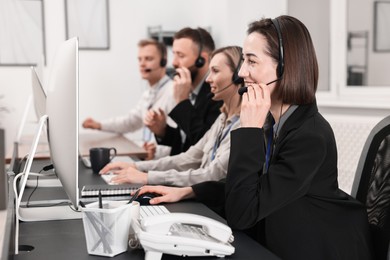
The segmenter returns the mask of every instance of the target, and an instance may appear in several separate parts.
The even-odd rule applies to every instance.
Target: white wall
[[[383,68],[389,67],[390,56],[390,52],[378,52],[374,51],[374,36],[375,38],[374,29],[375,25],[374,8],[374,0],[349,0],[348,27],[349,31],[367,31],[369,35],[368,36],[368,41],[367,46],[368,56],[367,67],[368,65],[367,81],[367,85],[374,86],[388,86],[390,83],[390,77],[389,73],[383,73]],[[355,50],[360,50],[362,53],[364,49],[361,45],[360,48],[356,45]],[[389,0],[379,1],[382,2],[390,2]]]
[[[262,17],[273,17],[286,12],[286,0],[267,1],[263,0],[216,0],[212,1],[204,0],[147,0],[139,1],[117,0],[109,0],[110,50],[103,51],[79,50],[80,102],[80,119],[90,116],[101,119],[125,113],[136,103],[146,85],[139,76],[137,62],[137,42],[142,38],[147,37],[147,26],[162,25],[164,30],[178,30],[186,26],[195,27],[211,27],[217,47],[233,44],[242,45],[248,23]],[[0,67],[0,94],[5,96],[0,102],[0,107],[6,105],[10,113],[0,113],[0,127],[6,128],[7,150],[11,151],[11,144],[15,137],[24,108],[31,91],[30,69],[26,67]],[[43,84],[47,83],[50,65],[58,45],[65,40],[65,33],[64,0],[59,0],[44,1],[47,65],[43,69]],[[24,131],[25,134],[34,134],[35,124],[27,124]],[[30,122],[34,120],[34,114],[29,112]]]

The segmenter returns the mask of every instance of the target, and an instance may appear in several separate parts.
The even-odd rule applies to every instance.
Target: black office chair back
[[[351,195],[366,205],[373,243],[375,259],[379,260],[386,259],[388,254],[390,237],[390,115],[377,124],[370,133],[364,146],[358,165],[352,189]]]

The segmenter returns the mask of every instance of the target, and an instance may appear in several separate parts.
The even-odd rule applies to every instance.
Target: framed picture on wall
[[[42,0],[0,0],[0,15],[1,19],[0,26],[0,66],[29,66],[41,64],[45,64],[45,41],[44,18],[44,4]]]
[[[389,32],[390,24],[390,1],[375,1],[374,4],[374,51],[381,52],[390,52],[390,36]]]
[[[109,17],[108,0],[65,0],[66,35],[66,40],[77,36],[79,39],[79,49],[100,50],[105,50],[109,49]]]

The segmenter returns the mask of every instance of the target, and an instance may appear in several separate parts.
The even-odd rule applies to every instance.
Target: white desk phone
[[[236,249],[230,244],[234,239],[231,228],[218,221],[203,216],[187,213],[165,213],[167,214],[156,215],[144,217],[136,221],[132,213],[132,227],[138,240],[145,251],[145,260],[160,260],[163,253],[182,256],[213,256],[222,257],[233,254]]]

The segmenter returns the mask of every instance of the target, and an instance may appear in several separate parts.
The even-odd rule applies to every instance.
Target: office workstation
[[[83,200],[79,194],[80,187],[93,184],[105,184],[104,180],[90,169],[85,167],[80,162],[78,135],[77,109],[70,111],[65,115],[63,111],[73,104],[76,109],[78,83],[77,74],[74,74],[74,69],[77,62],[77,39],[72,39],[61,46],[59,57],[54,67],[57,71],[51,80],[57,83],[48,93],[47,102],[47,115],[41,116],[38,130],[35,135],[25,164],[23,172],[17,174],[16,179],[20,178],[20,183],[14,181],[10,182],[11,191],[15,190],[18,185],[20,189],[15,201],[16,220],[15,247],[15,259],[37,259],[50,255],[49,249],[64,250],[64,259],[69,258],[69,253],[64,248],[64,237],[57,230],[65,227],[66,235],[73,226],[79,231],[74,237],[67,238],[83,246],[73,251],[80,253],[76,258],[90,257],[85,248],[85,241],[83,225],[80,219],[81,215],[79,204]],[[40,179],[36,178],[36,186],[27,186],[27,179],[32,175],[36,177],[33,172],[41,172],[53,162],[55,173],[61,182],[62,187],[40,187]],[[171,213],[176,212],[194,213],[217,219],[219,221],[224,221],[205,206],[199,203],[188,203],[185,202],[166,206]],[[255,253],[273,259],[274,255],[264,248],[257,244],[243,233],[238,232],[234,243],[243,243],[241,254],[249,256],[248,251],[254,249],[253,244],[260,251]],[[48,129],[48,141],[50,153],[50,161],[34,158],[42,128],[46,125]],[[128,251],[128,253],[143,256],[139,251]],[[67,81],[57,82],[65,73]],[[47,237],[51,241],[49,246],[41,237]],[[48,233],[41,235],[42,225]],[[55,251],[56,258],[62,257]],[[86,204],[92,202],[88,200]]]
[[[87,167],[90,149],[95,147],[116,148],[116,162],[136,163],[138,172],[147,173],[165,165],[170,165],[170,174],[175,171],[174,166],[163,161],[154,165],[155,169],[146,169],[154,163],[147,162],[156,150],[146,144],[151,140],[145,126],[127,134],[113,132],[121,130],[124,124],[108,126],[106,119],[122,115],[133,108],[142,100],[147,108],[161,106],[146,89],[174,85],[175,68],[193,64],[178,65],[173,37],[182,27],[204,28],[212,34],[217,49],[229,45],[243,46],[242,63],[229,68],[243,77],[247,88],[240,88],[240,94],[246,100],[252,96],[252,84],[263,83],[272,91],[275,86],[286,85],[292,70],[304,67],[304,63],[291,67],[292,61],[299,63],[299,57],[291,58],[292,35],[286,33],[285,14],[298,18],[310,32],[318,62],[318,89],[316,83],[314,104],[305,94],[295,106],[281,102],[281,106],[276,108],[275,96],[270,111],[277,124],[271,130],[264,124],[264,140],[255,132],[245,132],[246,138],[239,138],[246,130],[231,128],[227,119],[215,133],[218,142],[212,143],[213,154],[200,163],[205,168],[220,158],[217,150],[221,141],[228,142],[232,131],[232,149],[229,166],[226,161],[212,170],[214,175],[228,172],[227,185],[222,189],[188,181],[182,188],[191,188],[190,196],[198,197],[161,205],[171,212],[184,212],[210,217],[233,228],[235,253],[226,259],[277,259],[276,255],[292,257],[290,252],[299,252],[295,233],[282,219],[289,214],[290,222],[307,217],[297,212],[312,212],[314,221],[326,216],[328,212],[338,212],[340,216],[348,216],[343,210],[348,207],[327,208],[321,199],[331,197],[351,202],[350,207],[357,201],[367,207],[371,207],[367,198],[376,193],[366,187],[377,177],[386,183],[386,178],[380,175],[388,170],[388,123],[390,94],[388,74],[383,72],[390,48],[384,38],[383,28],[387,28],[380,10],[386,9],[386,3],[375,1],[362,5],[349,0],[327,1],[283,0],[273,4],[262,1],[231,2],[222,4],[225,15],[217,19],[214,13],[221,8],[221,3],[197,3],[190,1],[192,12],[174,0],[175,8],[166,8],[166,4],[156,1],[149,6],[139,3],[120,3],[108,0],[98,4],[99,11],[93,16],[72,0],[47,2],[37,1],[37,8],[24,10],[45,19],[41,20],[44,56],[21,61],[13,57],[0,58],[0,84],[5,86],[3,95],[0,91],[0,108],[1,126],[6,129],[6,161],[11,167],[20,182],[21,200],[16,199],[16,208],[20,207],[18,228],[20,251],[15,259],[39,259],[45,257],[88,259],[99,258],[89,253],[81,213],[76,217],[64,205],[71,204],[81,210],[79,200],[87,204],[100,201],[96,198],[83,198],[84,186],[107,185],[104,179]],[[290,152],[283,171],[278,162],[287,146],[279,147],[286,129],[307,104],[298,103],[305,99],[322,114],[310,130],[314,135],[322,134],[327,143],[314,143],[303,150],[306,141],[299,141]],[[248,52],[255,53],[264,42],[254,37],[260,45],[252,46],[248,40],[257,27],[248,27],[253,21],[257,21],[266,16],[271,36],[272,76],[254,72]],[[211,85],[212,99],[233,93],[235,80],[230,77],[227,83],[215,80],[217,73],[213,68],[221,66],[214,55],[207,58],[211,69],[203,80]],[[167,45],[166,55],[155,64],[143,65],[143,51],[147,49],[140,39],[153,38]],[[82,20],[98,22],[104,30],[93,28],[92,33],[103,37],[95,41],[83,41],[88,35],[75,31],[77,18],[69,10],[75,7],[85,11]],[[46,90],[47,107],[34,106],[35,113],[26,108],[30,94],[35,95],[34,85]],[[275,179],[283,180],[290,171],[312,174],[318,178],[309,179],[305,176],[296,175],[303,187],[296,190],[284,182],[273,184]],[[225,194],[226,206],[223,218],[207,207],[209,196]],[[318,231],[312,239],[311,253],[316,251],[316,242],[325,226],[302,220],[306,223],[300,230],[303,239],[314,230]],[[70,55],[60,52],[60,62],[56,49],[72,36],[78,36],[76,52]],[[53,221],[44,218],[57,219],[58,214],[45,210],[37,215],[28,210],[42,204],[57,206],[64,219]],[[263,157],[263,151],[251,149],[260,145],[265,143],[261,178],[251,174],[259,165],[243,166],[243,162],[255,161]],[[201,34],[194,38],[201,39],[195,49],[197,72],[203,68],[197,61],[209,46]],[[143,249],[129,249],[113,258],[125,258],[145,259],[145,254]],[[339,220],[349,224],[356,220],[332,216],[325,222],[333,228]],[[101,125],[92,130],[84,125],[89,117]],[[380,250],[382,260],[386,251],[378,247],[376,237],[373,247],[376,255]],[[307,210],[306,198],[318,206],[315,210]],[[45,178],[56,179],[57,185],[46,187]],[[316,171],[330,173],[329,177],[320,181]],[[326,163],[316,161],[318,150],[323,152]],[[53,26],[54,16],[64,18],[63,24]],[[322,189],[327,186],[341,190],[326,194]],[[164,71],[164,77],[158,80],[149,76]],[[372,20],[357,14],[363,10],[368,11]],[[295,75],[309,74],[316,64]],[[164,114],[168,115],[173,106],[167,103]],[[31,64],[35,70],[36,79],[31,81]],[[177,131],[180,141],[185,142],[183,131]],[[165,253],[162,259],[174,259],[179,258]],[[285,233],[284,239],[292,243],[281,243],[280,233]],[[371,179],[366,175],[374,166],[381,165],[373,170]],[[49,177],[36,177],[43,172],[53,175]],[[58,76],[64,72],[69,73],[65,80]],[[145,107],[136,113],[145,117]],[[307,152],[309,157],[295,165]],[[40,215],[43,221],[29,221]],[[207,16],[196,15],[204,12],[207,4]],[[175,188],[175,183],[153,183],[164,184]],[[244,119],[243,124],[250,128],[250,122]],[[309,153],[313,146],[322,148]],[[310,171],[315,163],[320,169]],[[317,208],[329,209],[321,214]],[[156,133],[156,144],[162,140]],[[67,91],[56,92],[58,86]],[[366,238],[366,231],[362,231],[361,238]],[[10,100],[16,95],[19,102]],[[266,231],[259,231],[264,223]],[[307,142],[313,136],[307,133]],[[329,165],[326,170],[318,166]],[[346,224],[339,229],[349,229]],[[24,164],[14,167],[21,160]],[[365,244],[358,249],[365,251]],[[121,174],[129,168],[121,168]],[[375,222],[369,215],[369,223]],[[125,200],[132,198],[127,193]],[[177,190],[166,190],[172,194]],[[223,130],[227,125],[226,137]]]
[[[83,225],[80,218],[75,220],[40,221],[38,222],[24,222],[20,224],[19,245],[23,245],[20,250],[31,248],[31,252],[22,252],[13,259],[40,259],[45,258],[68,259],[72,257],[76,259],[101,259],[97,256],[89,255],[87,249]],[[233,245],[236,249],[234,254],[226,259],[258,259],[259,256],[263,259],[280,259],[257,243],[242,232],[233,231],[234,239]],[[181,212],[197,214],[225,222],[222,218],[202,204],[194,201],[188,201],[177,203],[165,205],[170,212]],[[105,182],[90,170],[81,165],[79,174],[80,178],[80,184],[102,184]],[[129,250],[114,257],[114,259],[144,259],[144,251],[141,249],[129,249]],[[58,190],[51,190],[49,193],[45,191],[41,193],[37,190],[31,200],[45,200],[49,194],[57,199],[62,196],[64,198],[65,192],[57,189]],[[162,259],[177,259],[177,256],[168,255],[164,255]],[[43,164],[38,163],[33,170],[38,170]],[[195,258],[196,259],[216,259],[211,257]]]

